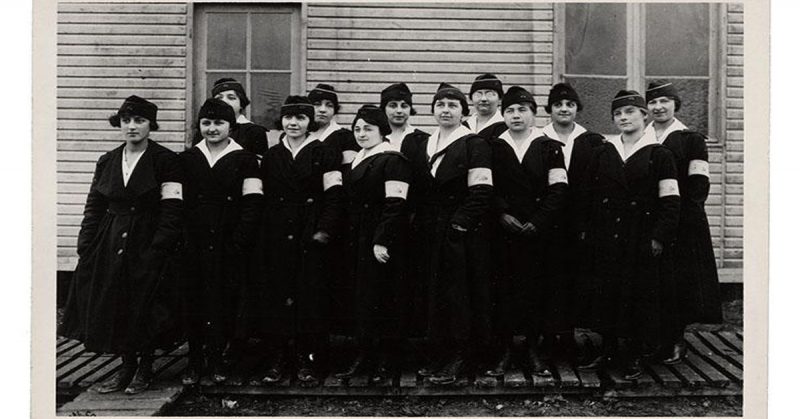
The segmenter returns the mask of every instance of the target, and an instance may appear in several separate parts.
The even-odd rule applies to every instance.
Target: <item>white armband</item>
[[[327,172],[323,174],[323,190],[326,191],[330,188],[337,185],[341,186],[343,184],[342,179],[342,173],[337,170]]]
[[[397,198],[406,199],[409,186],[409,184],[405,182],[401,181],[390,180],[385,182],[385,198]]]
[[[242,189],[242,196],[250,194],[254,194],[263,195],[263,184],[261,179],[257,178],[247,178],[243,180]]]
[[[467,178],[468,187],[479,185],[484,185],[493,186],[492,171],[488,168],[473,168],[468,170],[468,180]]]
[[[709,164],[706,160],[692,160],[689,162],[688,173],[689,176],[696,175],[702,175],[706,177],[710,177],[710,173]]]
[[[680,196],[679,192],[678,183],[676,179],[661,179],[658,184],[659,188],[659,198],[670,196]]]
[[[160,192],[162,200],[169,199],[177,199],[182,200],[182,184],[178,182],[165,182],[161,184]]]
[[[352,150],[344,150],[342,153],[342,165],[346,165],[351,163],[355,158],[357,154],[357,152]]]
[[[562,168],[553,168],[548,171],[548,186],[560,183],[568,184],[568,178],[566,169]]]

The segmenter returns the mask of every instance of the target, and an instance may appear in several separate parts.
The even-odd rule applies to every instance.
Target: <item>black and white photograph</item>
[[[53,33],[42,69],[52,72],[52,118],[34,137],[52,162],[52,268],[43,280],[48,293],[39,295],[34,277],[34,305],[52,319],[33,326],[49,340],[33,344],[48,360],[32,373],[47,375],[53,393],[39,411],[58,416],[582,416],[738,417],[755,415],[763,399],[748,399],[750,392],[766,391],[766,321],[747,319],[766,308],[766,277],[753,275],[755,246],[745,246],[745,208],[753,204],[745,157],[768,142],[749,126],[755,109],[744,104],[754,85],[744,56],[759,48],[749,38],[768,1],[737,2],[285,2],[51,1],[45,21],[54,23],[33,33]],[[748,211],[748,222],[766,226],[766,210]]]

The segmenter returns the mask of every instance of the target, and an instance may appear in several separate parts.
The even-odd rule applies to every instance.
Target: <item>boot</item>
[[[358,353],[351,363],[344,369],[334,374],[335,377],[341,379],[350,377],[355,375],[363,371],[368,357],[366,350],[360,349]]]
[[[484,373],[486,375],[492,377],[499,377],[504,375],[507,369],[510,364],[511,354],[510,347],[507,345],[503,345],[500,350],[499,354],[490,365]]]
[[[201,348],[199,344],[190,342],[189,345],[189,362],[187,368],[183,373],[181,379],[183,385],[194,385],[199,381],[203,368],[203,356]]]
[[[446,385],[453,384],[462,373],[464,373],[466,360],[462,351],[458,351],[455,355],[452,356],[444,366],[429,379],[431,383],[439,385]]]
[[[641,377],[643,373],[642,360],[640,356],[635,356],[630,359],[626,364],[624,371],[624,380],[635,380]]]
[[[552,373],[549,369],[547,364],[541,354],[536,344],[531,341],[528,352],[528,359],[530,366],[532,374],[541,377],[551,377]]]
[[[296,376],[302,386],[307,387],[314,387],[318,385],[321,379],[318,362],[315,359],[316,354],[312,352],[306,352],[299,355],[298,360],[298,368]]]
[[[269,384],[280,382],[283,378],[286,367],[285,363],[286,357],[284,348],[274,348],[271,352],[271,359],[266,372],[261,381],[262,383]]]
[[[97,393],[104,394],[119,391],[125,389],[132,380],[137,370],[138,366],[135,355],[122,355],[123,363],[119,371],[116,373],[108,380],[96,387]]]
[[[209,356],[209,366],[210,377],[213,382],[217,384],[220,384],[226,381],[228,376],[227,371],[226,365],[224,363],[222,355],[222,351],[218,349],[214,349]]]
[[[146,356],[142,356],[135,375],[132,380],[124,390],[125,394],[132,395],[141,393],[148,389],[154,377],[152,367],[153,359],[151,354]]]
[[[602,335],[602,345],[600,353],[591,358],[578,366],[578,370],[592,370],[601,369],[612,363],[615,354],[617,349],[617,340],[616,336],[610,335]]]
[[[682,362],[686,355],[687,349],[686,342],[682,339],[673,345],[670,353],[667,357],[662,360],[662,363],[666,365],[672,365],[677,364]]]

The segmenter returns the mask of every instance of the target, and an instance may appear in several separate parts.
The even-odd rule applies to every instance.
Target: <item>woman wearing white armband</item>
[[[671,330],[674,319],[674,283],[671,273],[671,252],[680,213],[680,195],[672,153],[657,142],[655,136],[645,131],[646,106],[644,98],[638,92],[621,90],[612,101],[612,118],[621,133],[597,148],[586,172],[589,188],[581,191],[579,229],[581,239],[589,241],[594,266],[590,286],[582,287],[586,294],[576,301],[589,305],[592,322],[583,326],[592,328],[603,336],[603,353],[580,367],[587,369],[602,366],[617,357],[617,338],[624,338],[628,346],[623,361],[625,378],[632,380],[641,376],[644,362],[656,355],[663,335]]]
[[[358,110],[352,125],[352,130],[361,149],[344,173],[344,185],[348,200],[347,212],[349,217],[348,256],[355,287],[356,336],[359,346],[358,354],[348,367],[335,375],[340,378],[366,373],[374,383],[391,379],[396,368],[406,329],[402,319],[407,303],[407,282],[404,277],[405,269],[408,223],[407,195],[411,176],[411,168],[406,158],[390,144],[386,136],[392,132],[385,111],[373,105],[365,105]]]
[[[675,247],[675,277],[679,319],[673,332],[665,337],[662,359],[665,364],[680,363],[687,352],[683,336],[686,325],[693,323],[722,323],[718,274],[709,225],[704,206],[710,190],[708,152],[703,134],[689,129],[674,116],[681,109],[681,100],[674,85],[668,81],[656,80],[649,84],[646,96],[650,113],[653,120],[647,129],[654,130],[657,140],[672,152],[676,163],[678,184],[681,192],[681,212]]]
[[[117,112],[109,118],[110,125],[119,129],[124,143],[99,158],[87,199],[77,245],[79,260],[72,280],[59,334],[82,341],[88,352],[121,354],[123,366],[109,379],[95,389],[102,394],[124,389],[126,394],[140,393],[148,388],[153,378],[153,349],[174,343],[177,321],[169,315],[171,302],[163,299],[173,291],[170,264],[174,259],[181,234],[182,205],[182,170],[176,154],[149,138],[150,132],[158,129],[156,105],[137,96],[129,96]]]

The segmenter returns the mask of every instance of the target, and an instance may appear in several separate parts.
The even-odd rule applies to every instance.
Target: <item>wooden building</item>
[[[539,103],[538,126],[549,122],[542,106],[551,85],[565,79],[575,84],[586,105],[579,119],[593,130],[612,133],[609,104],[616,90],[627,87],[643,92],[648,79],[667,78],[677,83],[686,104],[677,116],[690,126],[709,133],[713,190],[707,204],[717,258],[724,282],[740,282],[743,253],[743,5],[739,3],[710,4],[452,3],[73,3],[63,2],[58,5],[57,67],[58,270],[72,271],[77,261],[75,245],[93,167],[99,155],[121,143],[107,119],[130,93],[139,95],[158,103],[161,129],[151,137],[179,152],[189,142],[195,114],[215,79],[229,75],[244,82],[252,102],[248,112],[251,119],[270,126],[285,95],[305,93],[319,82],[331,83],[339,90],[343,108],[337,121],[348,125],[357,108],[364,103],[378,103],[381,88],[402,80],[410,85],[418,113],[411,123],[424,129],[431,129],[430,101],[437,85],[444,80],[466,90],[477,75],[492,71],[508,86],[518,84],[531,89]]]

